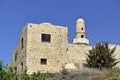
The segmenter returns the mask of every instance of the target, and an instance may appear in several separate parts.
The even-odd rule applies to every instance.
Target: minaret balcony
[[[73,43],[78,44],[84,44],[88,45],[89,44],[89,40],[85,38],[75,38],[74,40],[73,38]]]

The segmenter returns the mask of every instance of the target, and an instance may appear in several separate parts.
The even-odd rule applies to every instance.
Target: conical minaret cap
[[[77,19],[76,23],[80,22],[84,22],[84,19],[82,18],[78,18],[80,19]]]

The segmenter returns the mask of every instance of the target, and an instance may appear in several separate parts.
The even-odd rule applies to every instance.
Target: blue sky
[[[90,45],[94,45],[95,42],[106,41],[112,44],[120,44],[120,0],[0,0],[0,60],[3,60],[4,64],[7,64],[12,59],[12,55],[13,51],[17,45],[19,40],[19,35],[23,27],[24,26],[28,23],[35,23],[39,24],[43,22],[49,22],[56,25],[67,26],[69,30],[69,43],[71,43],[73,38],[75,37],[75,23],[77,19],[81,16],[85,19],[86,27],[87,38],[90,40]]]

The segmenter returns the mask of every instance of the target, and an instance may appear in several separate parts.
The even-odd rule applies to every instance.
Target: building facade
[[[33,72],[37,72],[39,71],[45,73],[47,72],[50,73],[60,72],[62,69],[67,68],[74,69],[81,68],[83,67],[83,63],[85,63],[86,57],[86,53],[88,53],[88,50],[92,49],[92,46],[89,46],[89,41],[86,37],[85,24],[84,20],[81,18],[79,18],[76,22],[76,37],[77,38],[73,39],[73,43],[71,44],[68,43],[68,28],[63,26],[51,25],[53,24],[48,23],[34,24],[30,23],[25,26],[22,31],[20,35],[19,43],[17,47],[14,51],[13,56],[13,67],[19,72],[26,69],[27,67],[27,70],[28,74],[32,74]],[[116,58],[120,58],[120,46],[117,46],[117,48],[115,52]],[[110,45],[111,48],[117,45]],[[120,66],[120,64],[116,65],[119,66]]]

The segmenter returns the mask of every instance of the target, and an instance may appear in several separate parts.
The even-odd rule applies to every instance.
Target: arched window
[[[80,29],[83,30],[83,28]]]
[[[81,35],[81,38],[84,38],[84,35]]]
[[[21,64],[21,68],[23,71],[23,61]]]

